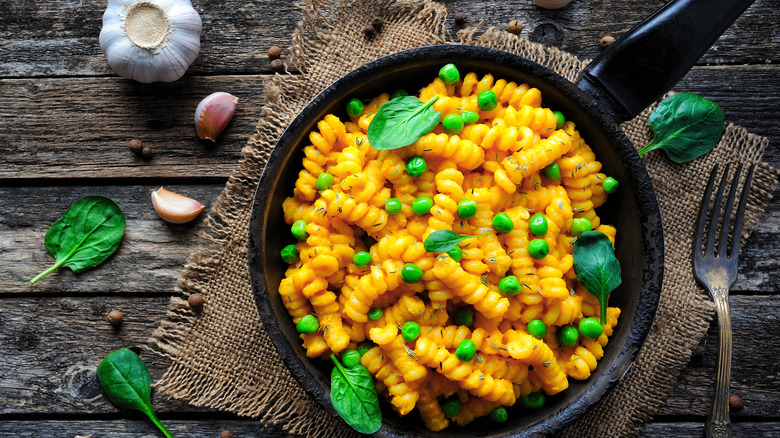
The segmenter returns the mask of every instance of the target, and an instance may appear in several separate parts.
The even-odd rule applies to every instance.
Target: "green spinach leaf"
[[[698,95],[690,93],[680,93],[663,100],[651,114],[648,123],[654,134],[653,141],[638,152],[639,156],[656,149],[662,149],[673,162],[682,163],[690,161],[712,150],[722,135],[725,125],[723,112],[717,104]]]
[[[171,434],[157,418],[150,401],[151,387],[151,377],[146,366],[136,354],[128,349],[120,349],[109,354],[97,367],[97,378],[106,397],[117,407],[125,409],[138,410],[147,415],[150,419],[163,433],[168,438],[174,438]]]
[[[424,247],[426,251],[443,253],[448,251],[455,247],[460,242],[466,239],[476,237],[469,235],[460,235],[449,230],[439,230],[430,234],[424,242]]]
[[[376,432],[382,426],[382,416],[377,395],[372,376],[367,369],[358,364],[350,368],[344,368],[332,353],[331,358],[334,364],[331,376],[331,401],[338,414],[353,428],[358,432],[368,434]]]
[[[423,103],[415,96],[401,96],[387,102],[381,106],[371,122],[367,131],[368,141],[375,150],[391,150],[410,145],[426,134],[430,132],[440,123],[441,113],[430,108],[438,99],[438,95]]]
[[[121,210],[114,201],[106,197],[94,195],[89,195],[78,199],[61,218],[54,222],[45,237],[45,245],[47,249],[55,258],[55,264],[32,279],[29,284],[33,284],[46,275],[63,266],[69,267],[76,273],[80,273],[105,261],[118,247],[125,229],[126,220]]]
[[[577,279],[582,286],[599,300],[600,306],[600,321],[602,325],[606,323],[607,300],[610,293],[622,283],[620,264],[614,254],[612,243],[605,234],[597,231],[589,231],[580,235],[573,244],[573,266]]]

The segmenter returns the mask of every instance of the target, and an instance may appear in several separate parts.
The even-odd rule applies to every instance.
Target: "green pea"
[[[558,163],[554,162],[547,166],[542,169],[542,174],[546,177],[552,180],[557,180],[561,178],[560,167]]]
[[[526,396],[521,397],[518,401],[522,407],[526,407],[532,409],[537,409],[541,408],[544,404],[546,398],[543,392],[539,391],[530,394]]]
[[[361,358],[361,354],[356,350],[347,350],[342,353],[341,360],[343,364],[346,368],[351,368],[360,363]]]
[[[560,328],[557,333],[557,339],[561,345],[567,347],[572,346],[576,344],[579,338],[579,331],[575,327],[566,325]]]
[[[359,267],[363,267],[368,266],[371,262],[372,258],[370,252],[361,251],[354,254],[353,259],[353,263]]]
[[[297,239],[302,241],[307,239],[309,235],[306,231],[306,222],[303,220],[298,220],[292,225],[291,230],[292,235]]]
[[[422,196],[424,197],[419,197],[414,200],[412,204],[412,209],[413,213],[419,216],[425,215],[429,213],[433,205],[433,200],[429,197]]]
[[[591,221],[586,218],[573,218],[570,233],[575,236],[579,236],[584,232],[592,230],[592,225]]]
[[[334,182],[334,178],[331,174],[327,173],[322,173],[318,175],[316,184],[317,190],[321,191],[326,190],[331,188]]]
[[[458,216],[462,219],[468,219],[476,215],[477,209],[477,204],[474,200],[466,198],[462,198],[457,205],[457,212]]]
[[[473,359],[476,353],[476,347],[474,342],[468,339],[464,339],[466,340],[461,341],[456,350],[455,355],[458,359],[465,362]]]
[[[413,321],[407,321],[402,327],[401,332],[403,339],[409,342],[414,341],[420,334],[420,327],[418,323]]]
[[[385,208],[388,214],[392,215],[400,213],[402,208],[402,202],[397,198],[390,198],[385,201]]]
[[[472,124],[476,123],[479,119],[479,114],[475,112],[465,110],[461,112],[461,118],[463,119],[463,123],[466,125]]]
[[[548,229],[548,221],[545,215],[538,213],[532,216],[529,223],[529,230],[538,236],[543,236],[547,233]]]
[[[481,92],[478,96],[478,105],[480,109],[484,111],[488,111],[492,110],[496,108],[498,104],[498,100],[496,94],[491,90]]]
[[[413,177],[418,177],[422,175],[427,169],[427,164],[424,158],[420,157],[412,157],[408,162],[406,166],[406,173]]]
[[[452,417],[456,416],[461,411],[462,404],[459,400],[455,399],[450,399],[445,401],[442,405],[442,409],[447,416]]]
[[[540,319],[531,320],[527,325],[526,329],[527,333],[535,338],[540,339],[544,338],[547,333],[547,328],[544,322]]]
[[[513,221],[508,214],[502,212],[495,215],[492,221],[492,225],[495,230],[500,233],[508,233],[512,231],[514,227]]]
[[[360,117],[364,109],[364,105],[359,99],[353,98],[348,102],[347,107],[347,113],[350,118],[356,118]]]
[[[559,111],[554,111],[553,114],[555,115],[556,123],[556,129],[561,129],[565,122],[565,118],[563,114]]]
[[[606,193],[610,194],[614,193],[617,189],[619,184],[617,180],[615,178],[611,177],[607,177],[603,182],[603,187]]]
[[[442,126],[445,132],[452,135],[457,134],[461,132],[464,126],[464,122],[461,116],[457,114],[447,114],[442,120]]]
[[[455,261],[460,262],[462,258],[462,251],[460,247],[456,245],[456,246],[451,249],[451,250],[447,251],[447,254]]]
[[[383,314],[382,310],[378,308],[371,308],[368,313],[367,315],[369,320],[375,321],[381,318]]]
[[[603,328],[600,322],[597,318],[590,317],[582,319],[579,323],[579,330],[585,338],[595,339],[601,336],[603,332]]]
[[[374,346],[371,342],[365,341],[367,342],[363,342],[359,345],[357,350],[361,357],[374,347]]]
[[[401,97],[408,96],[409,94],[406,90],[402,89],[398,89],[400,90],[396,90],[391,96],[391,100],[396,98]]]
[[[513,275],[505,277],[499,281],[499,290],[503,296],[512,296],[517,295],[520,291],[520,284],[518,278]]]
[[[534,239],[529,242],[528,248],[528,252],[530,256],[536,259],[541,259],[545,257],[549,254],[550,250],[549,245],[544,239]]]
[[[404,282],[409,283],[416,283],[420,281],[423,275],[422,271],[420,267],[412,263],[406,263],[401,269],[401,278]]]
[[[456,83],[460,80],[460,76],[459,72],[457,68],[454,64],[450,63],[445,65],[441,68],[439,72],[439,76],[443,82],[447,85],[452,85]]]
[[[297,329],[300,333],[307,334],[316,332],[319,328],[319,322],[314,315],[309,314],[305,316],[300,319],[297,325]]]
[[[508,414],[506,408],[502,406],[498,406],[489,413],[489,418],[493,421],[499,423],[505,423],[508,419]]]
[[[284,262],[288,264],[293,264],[299,261],[299,252],[294,244],[289,244],[283,248],[280,252],[281,257]]]
[[[472,307],[468,306],[469,307],[461,307],[457,309],[454,316],[453,321],[458,325],[469,327],[473,324],[474,315],[474,311]]]

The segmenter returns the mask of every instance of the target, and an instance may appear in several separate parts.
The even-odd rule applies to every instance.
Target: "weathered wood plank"
[[[22,297],[0,299],[0,366],[9,372],[0,374],[0,423],[3,415],[20,414],[86,414],[118,412],[103,398],[93,371],[103,357],[117,348],[143,344],[164,317],[168,307],[168,297],[120,296],[76,297]],[[780,421],[780,374],[776,358],[766,353],[775,347],[775,334],[780,331],[780,303],[773,297],[734,296],[732,300],[734,328],[735,359],[732,384],[735,392],[745,399],[745,410],[734,414],[735,420],[742,416],[752,419],[762,418]],[[661,410],[661,415],[674,416],[696,415],[704,417],[708,414],[715,363],[715,341],[709,340],[700,358],[684,370],[678,385]],[[155,396],[154,405],[159,412],[194,412],[205,410]],[[142,357],[149,367],[154,379],[161,377],[166,365],[166,360],[144,351]],[[106,315],[112,308],[124,312],[124,325],[117,331],[107,323]],[[715,331],[710,331],[710,339],[714,339]]]
[[[40,178],[56,180],[77,177],[227,177],[236,167],[241,151],[261,114],[260,108],[264,101],[264,76],[210,76],[206,77],[189,77],[175,83],[145,85],[114,78],[77,78],[0,80],[0,100],[7,104],[0,112],[0,153],[3,157],[0,179]],[[751,132],[769,137],[771,144],[766,160],[780,167],[780,109],[776,103],[776,90],[780,90],[780,65],[743,67],[699,67],[685,77],[675,90],[698,93],[717,102],[725,111],[727,121],[743,126]],[[192,116],[199,100],[214,91],[229,91],[241,99],[235,116],[216,144],[197,139]],[[125,144],[132,138],[139,138],[156,151],[154,158],[148,161],[130,154]]]
[[[97,42],[106,2],[91,0],[61,2],[55,0],[37,1],[12,1],[3,10],[0,34],[0,77],[99,75],[112,74]],[[194,0],[193,4],[202,16],[204,28],[200,55],[187,74],[256,74],[269,72],[269,63],[265,53],[269,45],[290,46],[290,36],[301,16],[293,1],[260,0],[255,2]],[[591,58],[599,53],[599,39],[607,32],[618,37],[664,4],[663,0],[642,2],[576,1],[562,9],[553,11],[539,8],[528,2],[479,2],[463,0],[444,1],[451,16],[458,11],[468,13],[468,22],[503,28],[512,19],[520,20],[526,27],[525,32],[533,40],[548,45],[556,45],[579,56]],[[780,12],[771,0],[758,0],[716,43],[714,47],[700,60],[701,64],[735,64],[777,62],[780,58],[771,29],[780,19]],[[450,18],[450,32],[458,30]]]
[[[0,270],[0,293],[35,293],[43,291],[73,293],[140,292],[146,293],[172,290],[189,255],[195,248],[209,244],[196,236],[204,227],[201,216],[189,224],[180,225],[168,224],[157,217],[150,200],[150,192],[160,187],[151,185],[129,185],[125,186],[21,187],[0,188],[0,264],[4,269]],[[99,266],[81,274],[74,274],[68,269],[62,269],[51,274],[32,286],[27,281],[52,264],[54,259],[44,248],[44,236],[51,224],[62,215],[73,202],[81,196],[95,193],[113,198],[123,210],[127,218],[126,236],[116,254]],[[734,293],[754,292],[777,293],[777,285],[780,280],[780,260],[776,255],[780,237],[780,200],[774,200],[753,234],[743,247],[740,259],[740,272]],[[195,198],[210,208],[223,188],[222,182],[206,185],[165,185],[170,189]]]
[[[108,186],[104,187],[16,188],[0,188],[0,203],[5,210],[0,218],[0,264],[4,264],[0,277],[1,293],[50,291],[54,292],[87,293],[172,291],[189,254],[198,246],[207,246],[208,242],[196,237],[203,228],[204,213],[189,224],[169,224],[158,217],[151,202],[150,192],[160,187],[143,185],[127,187]],[[115,200],[126,216],[127,226],[122,243],[115,254],[102,264],[81,274],[75,274],[66,268],[53,272],[32,286],[27,282],[38,273],[52,265],[54,260],[44,247],[44,236],[48,229],[78,198],[88,194],[103,194]],[[210,209],[224,184],[187,186],[166,185],[170,190],[195,198]]]
[[[674,437],[699,437],[704,436],[704,417],[701,422],[686,422],[674,423],[666,421],[652,422],[648,424],[642,431],[641,437],[657,437],[661,438]],[[732,422],[734,437],[769,438],[780,436],[780,425],[776,422]]]
[[[55,1],[21,0],[9,2],[3,8],[0,23],[0,77],[73,76],[113,75],[101,50],[98,39],[102,25],[102,17],[107,4],[104,0]],[[250,3],[234,0],[222,1],[194,0],[193,5],[201,16],[203,23],[200,54],[190,68],[187,74],[216,73],[229,74],[270,72],[270,64],[266,54],[267,48],[274,44],[284,48],[290,46],[290,37],[301,15],[292,1],[258,0]]]
[[[212,77],[190,77],[172,84],[139,84],[116,78],[29,79],[0,81],[0,100],[6,105],[0,112],[0,152],[4,162],[0,169],[0,178],[12,178],[133,177],[209,177],[229,175],[237,165],[241,151],[259,119],[264,99],[264,76],[216,76]],[[216,143],[198,139],[194,123],[195,109],[202,98],[215,91],[224,91],[238,96],[239,102],[233,118]],[[138,138],[155,151],[153,158],[147,160],[132,154],[126,146],[131,138]]]

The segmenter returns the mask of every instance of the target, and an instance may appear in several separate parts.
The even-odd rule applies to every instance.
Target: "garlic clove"
[[[190,222],[198,216],[204,208],[204,205],[193,199],[167,190],[162,187],[156,191],[152,192],[152,202],[156,211],[161,218],[169,222],[178,224]]]
[[[201,18],[189,0],[111,0],[103,16],[103,26],[100,33],[100,45],[112,70],[120,76],[146,83],[158,81],[169,82],[179,79],[193,62],[199,53],[202,24]]]
[[[561,8],[565,6],[571,2],[571,0],[533,0],[533,3],[538,6],[547,9],[557,9]]]
[[[216,92],[203,99],[199,104],[195,112],[195,123],[198,136],[202,139],[208,139],[215,142],[218,135],[223,131],[233,115],[238,101],[238,98],[228,93],[222,92]]]

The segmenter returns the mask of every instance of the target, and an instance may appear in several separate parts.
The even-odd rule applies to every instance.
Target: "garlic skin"
[[[208,139],[215,143],[217,137],[225,128],[233,115],[239,98],[225,92],[214,92],[201,101],[196,109],[194,119],[196,128],[199,138],[204,139]]]
[[[110,67],[117,75],[144,83],[159,81],[164,82],[171,82],[180,78],[199,54],[202,25],[201,18],[189,0],[109,0],[107,8],[103,16],[103,25],[99,38],[101,49],[105,53]]]
[[[533,0],[533,3],[538,6],[547,9],[557,9],[561,8],[565,6],[571,2],[571,0]]]
[[[161,188],[151,194],[153,204],[156,211],[161,218],[170,223],[180,224],[189,222],[196,218],[201,212],[205,206],[194,199],[172,192],[161,187]]]

